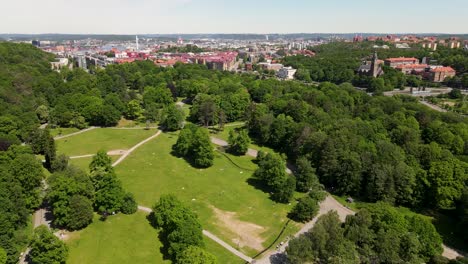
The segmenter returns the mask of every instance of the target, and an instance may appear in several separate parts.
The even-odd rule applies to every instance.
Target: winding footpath
[[[159,136],[161,134],[161,130],[158,130],[158,132],[152,136],[140,142],[127,151],[116,161],[112,164],[113,167],[117,166],[119,164],[124,160],[135,150],[144,144]]]
[[[221,239],[210,232],[206,230],[202,230],[203,235],[204,235],[220,245],[233,254],[237,256],[247,262],[250,263],[254,260],[241,252],[237,250]],[[139,204],[138,208],[139,210],[147,213],[151,213],[152,209],[147,207],[141,206]]]
[[[355,212],[339,203],[337,200],[330,195],[328,195],[325,200],[320,203],[320,207],[319,212],[312,220],[304,225],[293,237],[297,237],[305,233],[313,227],[317,221],[319,217],[331,211],[336,211],[340,219],[343,223],[348,215],[354,215]],[[261,259],[255,260],[255,264],[262,264],[279,263],[274,260],[286,259],[284,254],[290,240],[286,240],[277,250],[271,250],[264,254]],[[450,248],[443,244],[442,243],[443,251],[442,256],[443,256],[449,259],[455,259],[462,255],[453,249]]]
[[[87,128],[73,133],[61,136],[58,136],[54,137],[54,140],[57,140],[70,137],[73,136],[83,133],[99,128],[99,127],[92,126],[92,127]]]

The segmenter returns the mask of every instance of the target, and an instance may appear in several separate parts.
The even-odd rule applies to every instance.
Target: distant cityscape
[[[323,34],[314,35],[302,34],[278,35],[231,35],[219,34],[202,36],[192,35],[183,35],[179,36],[171,35],[115,36],[110,35],[94,36],[64,35],[0,35],[9,42],[29,43],[47,52],[55,54],[57,58],[56,62],[51,63],[53,68],[58,70],[63,67],[79,67],[87,70],[91,67],[105,67],[110,64],[120,64],[143,60],[149,60],[162,67],[173,67],[176,63],[189,64],[204,64],[210,69],[227,71],[250,72],[255,72],[259,70],[273,72],[280,79],[293,79],[296,72],[292,67],[286,67],[280,63],[281,57],[299,55],[314,57],[316,54],[312,51],[315,46],[337,41],[346,42],[373,42],[375,50],[388,49],[392,46],[398,49],[409,49],[416,46],[434,51],[441,46],[447,47],[452,49],[463,48],[468,50],[468,39],[463,35],[459,36],[393,35],[345,34],[341,35]],[[362,66],[357,70],[358,73],[375,77],[382,75],[383,71],[378,69],[378,65],[384,64],[407,74],[414,74],[435,82],[441,82],[447,77],[455,76],[455,70],[450,67],[444,67],[440,65],[430,65],[429,61],[419,61],[414,58],[390,58],[386,60],[364,61]]]

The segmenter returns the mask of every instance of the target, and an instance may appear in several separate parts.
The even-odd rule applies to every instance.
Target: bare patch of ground
[[[248,222],[242,221],[238,219],[235,212],[230,212],[221,210],[211,205],[211,207],[219,223],[229,231],[237,236],[237,238],[232,239],[232,242],[236,244],[239,248],[248,247],[259,251],[263,249],[262,243],[264,242],[264,238],[260,235],[265,229],[264,227]]]
[[[108,151],[107,154],[111,156],[123,155],[124,154],[128,151],[126,150],[110,150],[112,151]]]

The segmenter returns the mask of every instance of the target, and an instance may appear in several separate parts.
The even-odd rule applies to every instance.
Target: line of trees
[[[382,203],[378,203],[367,208],[361,209],[356,215],[348,216],[345,223],[341,223],[337,213],[333,211],[320,217],[312,229],[297,238],[291,240],[286,250],[288,259],[290,263],[373,263],[427,263],[433,258],[442,254],[441,238],[429,218],[414,214],[405,215],[391,206]]]

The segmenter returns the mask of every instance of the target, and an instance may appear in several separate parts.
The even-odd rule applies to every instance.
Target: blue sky
[[[468,33],[468,0],[335,0],[177,0],[9,0],[5,0],[0,11],[0,33],[84,33],[123,34],[168,33],[180,34],[187,33],[346,33],[352,32],[397,33]]]

